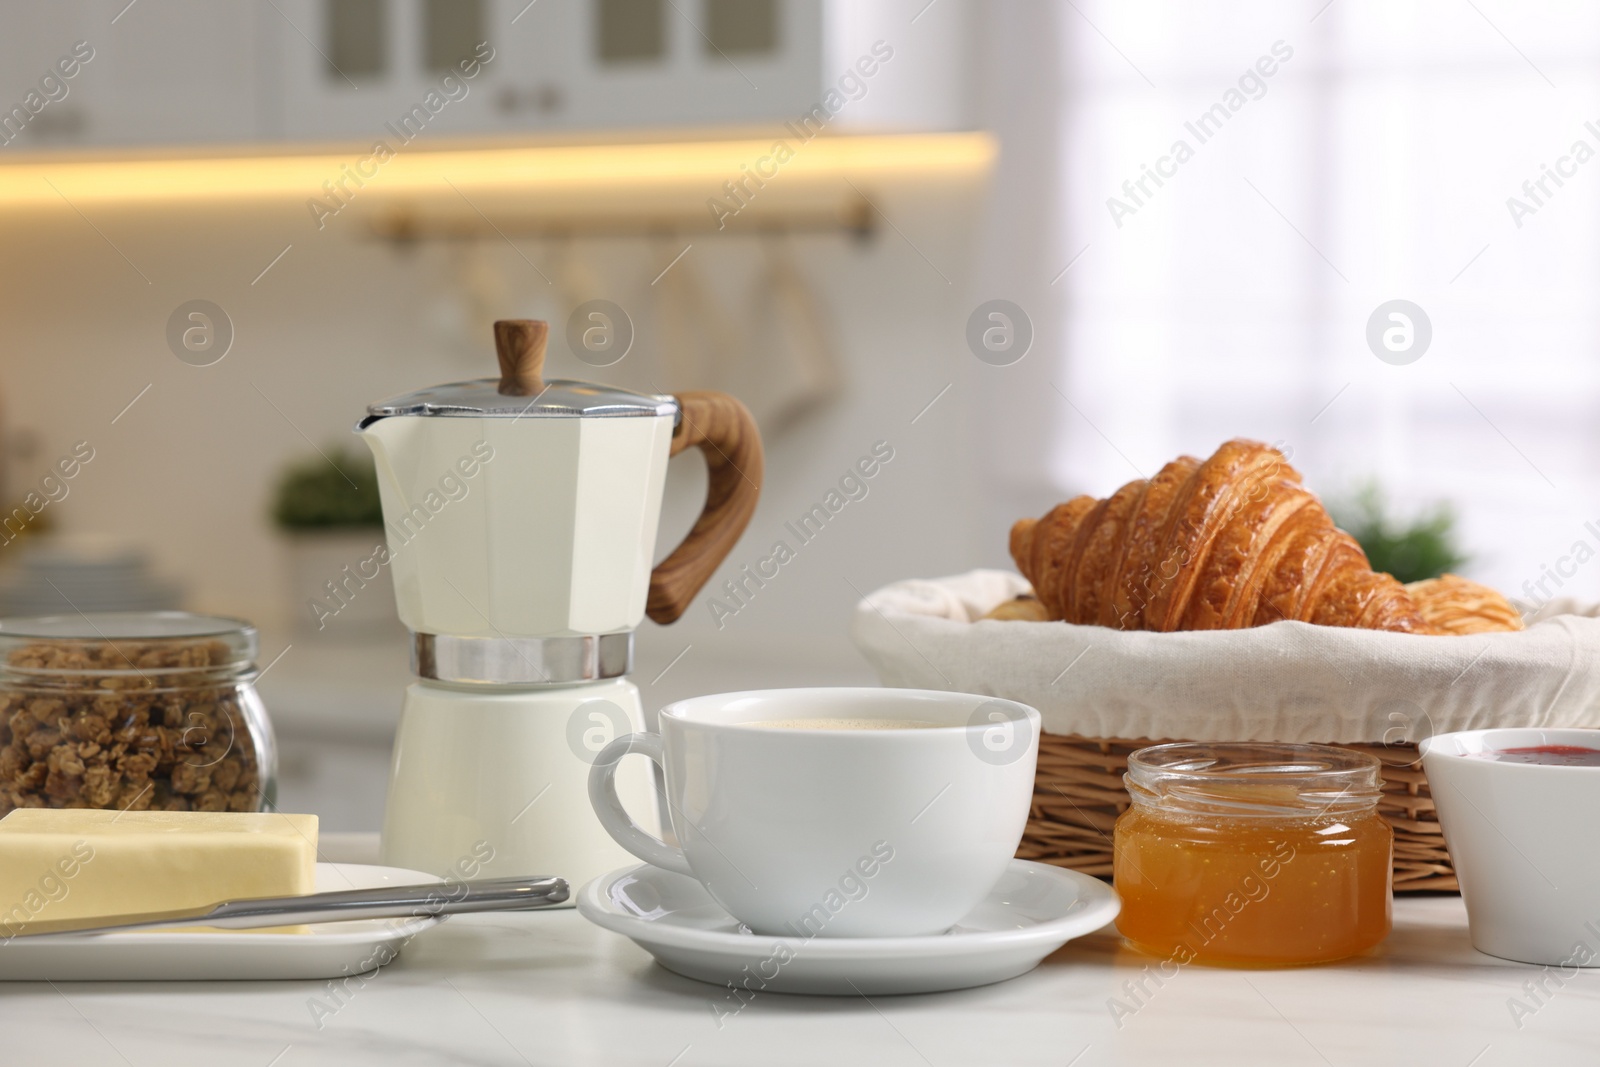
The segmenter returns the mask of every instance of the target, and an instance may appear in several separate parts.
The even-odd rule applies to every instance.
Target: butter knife
[[[571,894],[567,881],[556,877],[516,877],[382,887],[285,897],[249,898],[168,911],[60,919],[42,919],[16,923],[0,921],[0,948],[11,939],[94,934],[158,928],[210,927],[242,929],[406,916],[423,917],[493,911],[530,910],[565,903]]]

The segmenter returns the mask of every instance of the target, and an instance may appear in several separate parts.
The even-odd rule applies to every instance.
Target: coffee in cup
[[[741,725],[770,729],[838,730],[877,730],[916,729],[938,727],[937,723],[920,720],[884,720],[853,718],[796,718],[798,719],[756,720]]]

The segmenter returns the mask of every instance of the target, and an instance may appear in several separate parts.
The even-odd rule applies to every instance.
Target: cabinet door
[[[556,30],[573,53],[564,89],[571,103],[559,119],[563,126],[592,126],[746,124],[798,118],[818,102],[822,91],[822,0],[587,0],[558,8],[564,23]]]
[[[498,117],[491,97],[501,71],[510,61],[504,39],[510,22],[493,0],[274,0],[281,12],[279,75],[285,134],[292,140],[352,140],[367,144],[381,139],[395,148],[415,140],[424,143],[455,135],[492,131],[510,125]],[[461,62],[475,72],[471,78],[462,75]]]
[[[8,146],[20,149],[84,146],[161,145],[255,141],[263,135],[254,3],[217,3],[212,0],[147,0],[130,4],[125,0],[52,0],[51,4],[10,0],[0,6],[0,68],[16,76],[15,90],[19,104],[68,56],[80,61],[75,75],[51,86],[58,98],[47,101]]]
[[[87,41],[94,58],[50,101],[15,128],[0,148],[310,141],[405,144],[545,130],[765,124],[799,117],[822,98],[822,0],[231,0],[50,0],[0,0],[0,69],[21,73],[15,103],[24,101],[31,71],[44,78],[78,41]],[[476,77],[463,78],[458,63],[475,60]]]
[[[122,145],[251,142],[265,134],[260,107],[260,54],[257,49],[257,11],[254,3],[218,3],[213,0],[144,0],[124,9],[124,1],[95,7],[118,18],[95,31],[96,58],[85,72],[92,79],[84,96],[90,107],[90,136],[95,144]]]
[[[432,94],[447,101],[427,122],[427,138],[562,129],[749,124],[798,117],[817,103],[821,95],[822,0],[449,0],[274,0],[283,14],[282,94],[286,133],[292,138],[376,138],[409,133],[422,122],[417,109]],[[480,45],[494,56],[462,90],[444,82],[452,57]],[[400,118],[417,116],[402,128]]]
[[[91,129],[88,103],[105,79],[105,33],[114,11],[97,20],[89,0],[63,0],[45,5],[29,0],[0,0],[0,69],[8,75],[0,99],[0,153],[16,153],[36,149],[69,147],[86,143]]]

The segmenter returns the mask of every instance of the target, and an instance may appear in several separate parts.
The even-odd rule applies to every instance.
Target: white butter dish
[[[443,920],[435,915],[394,919],[370,919],[313,924],[300,933],[208,932],[128,932],[36,938],[0,939],[0,981],[188,981],[338,978],[372,972],[392,961],[414,936]],[[399,868],[357,864],[317,863],[316,892],[439,882],[436,876]]]

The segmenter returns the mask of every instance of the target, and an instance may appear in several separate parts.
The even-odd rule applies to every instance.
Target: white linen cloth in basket
[[[1046,732],[1092,737],[1313,742],[1415,742],[1433,734],[1494,726],[1600,727],[1600,619],[1575,614],[1572,603],[1547,605],[1524,632],[1426,637],[1285,621],[1241,630],[1153,633],[1051,622],[975,621],[1000,603],[1031,589],[1023,577],[1006,571],[978,570],[946,578],[895,582],[868,595],[856,608],[851,635],[885,685],[971,692],[1017,700],[1040,709]]]

